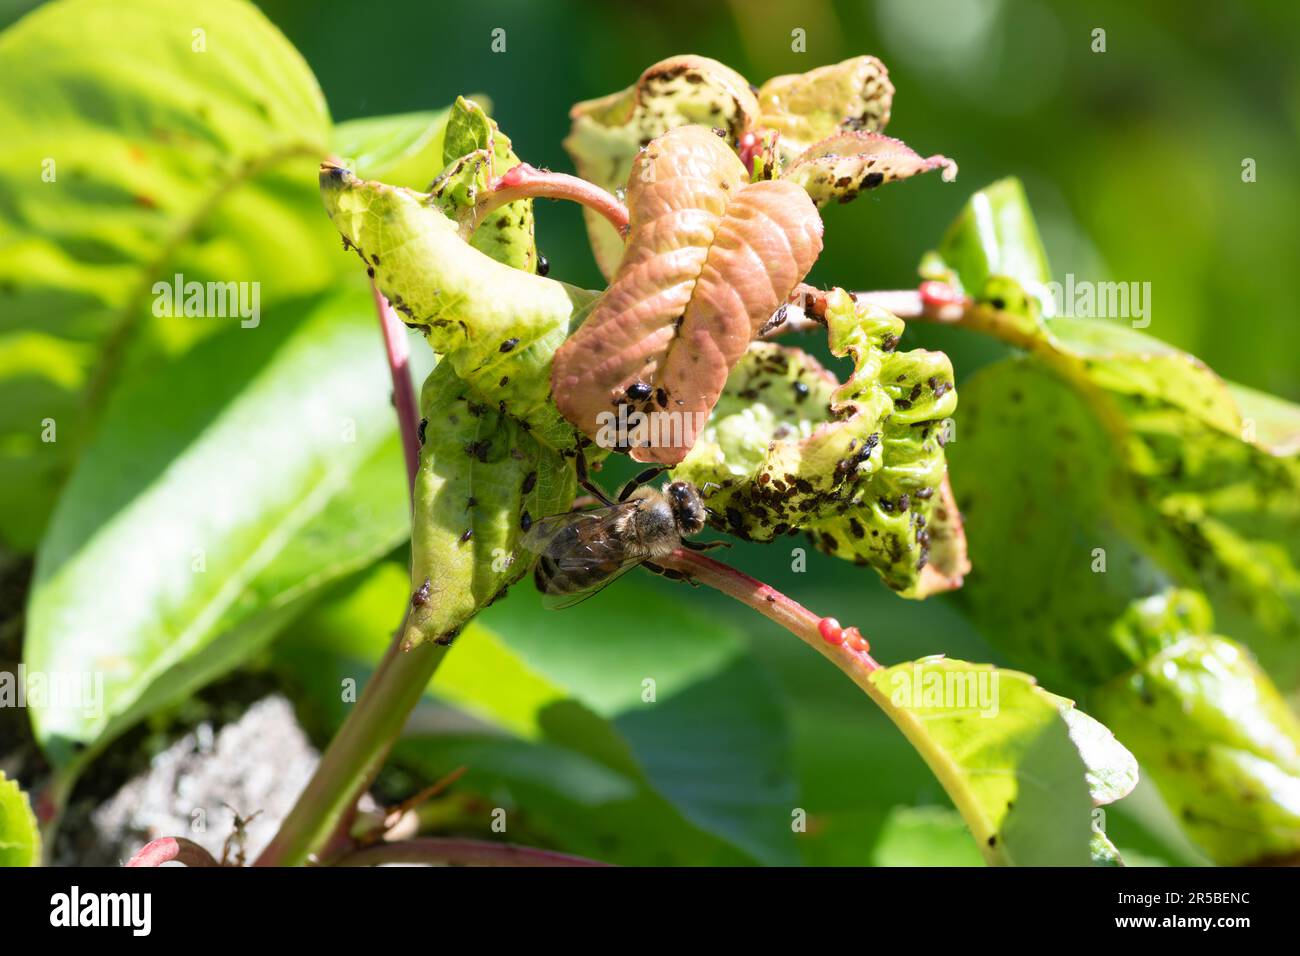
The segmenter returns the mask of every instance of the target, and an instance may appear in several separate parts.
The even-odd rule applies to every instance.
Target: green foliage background
[[[884,59],[897,92],[891,132],[924,154],[941,151],[962,164],[955,186],[927,176],[825,211],[828,243],[810,281],[854,289],[905,287],[971,191],[1005,175],[1023,179],[1057,278],[1151,282],[1153,335],[1202,357],[1226,378],[1293,400],[1300,399],[1300,358],[1290,286],[1300,235],[1300,186],[1293,172],[1300,164],[1300,9],[1266,2],[1186,8],[1109,2],[1081,5],[1023,0],[844,3],[426,3],[318,4],[273,0],[260,7],[298,49],[319,81],[334,121],[443,108],[459,93],[486,93],[517,154],[535,165],[570,170],[561,143],[572,103],[623,88],[646,66],[672,53],[697,52],[723,61],[755,81],[866,52]],[[424,778],[469,763],[468,788],[524,807],[525,831],[511,836],[629,862],[980,863],[978,852],[929,770],[891,724],[844,678],[768,623],[705,590],[690,591],[647,576],[536,630],[528,593],[494,608],[466,634],[481,651],[438,677],[448,689],[428,705],[435,717],[458,703],[509,729],[529,746],[448,733],[405,741],[399,752],[409,772]],[[224,605],[233,637],[210,650],[260,647],[290,619],[283,638],[259,660],[283,675],[318,728],[327,728],[338,679],[374,656],[404,588],[404,549],[376,566],[346,538],[285,560],[256,580],[274,611],[250,618]],[[966,620],[952,598],[904,603],[864,570],[812,554],[809,574],[793,573],[788,548],[739,545],[728,559],[805,603],[863,627],[881,661],[903,661],[932,653],[1012,665]],[[1132,861],[1203,862],[1145,781],[1134,796],[1108,809],[1107,832]],[[542,203],[536,209],[538,243],[555,276],[582,288],[602,287],[576,205]],[[357,273],[356,259],[317,252],[338,241],[323,212],[309,240],[295,245],[301,288],[282,289],[295,334],[309,341],[316,308],[291,302],[338,272]],[[668,661],[674,671],[660,686],[679,705],[671,724],[648,726],[628,700],[608,698],[604,686]],[[989,339],[913,324],[904,345],[942,349],[952,357],[959,384],[1007,350]],[[163,368],[153,387],[171,396],[167,368],[177,354],[181,381],[224,348],[215,342],[200,357],[162,333],[142,366]],[[302,615],[290,582],[324,554],[338,583]],[[796,840],[772,829],[770,808],[806,808],[810,831]],[[394,519],[381,502],[340,498],[352,521]],[[107,521],[108,511],[65,520],[67,542]],[[146,375],[123,401],[156,407]],[[465,830],[474,813],[452,805],[445,825]],[[221,456],[220,436],[207,433],[197,455]],[[791,51],[790,30],[807,31],[807,53]],[[1241,162],[1257,160],[1258,182],[1241,182]],[[176,447],[146,447],[159,470]],[[506,53],[489,51],[494,28],[506,30]],[[1093,53],[1091,31],[1106,29],[1107,51]],[[363,476],[373,464],[360,453],[348,468]],[[997,562],[999,543],[983,542],[981,556]],[[269,183],[277,199],[294,204],[292,190]],[[173,411],[181,428],[195,428],[183,405]],[[386,552],[401,536],[389,529],[377,544]],[[594,658],[579,634],[609,649]],[[9,6],[0,23],[15,19],[25,6]],[[382,383],[379,370],[367,366],[366,383]],[[653,610],[629,616],[634,601]]]

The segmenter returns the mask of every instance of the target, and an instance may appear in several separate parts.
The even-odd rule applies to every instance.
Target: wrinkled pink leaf
[[[833,135],[812,146],[789,166],[781,178],[802,185],[820,208],[832,201],[849,202],[861,191],[935,169],[943,169],[942,178],[947,182],[956,178],[957,163],[941,155],[922,157],[901,141],[877,132],[857,131]]]
[[[625,254],[610,287],[587,320],[556,353],[552,375],[553,394],[563,416],[600,445],[625,449],[635,460],[675,464],[684,458],[748,343],[809,270],[821,251],[822,221],[802,187],[786,181],[748,182],[748,173],[732,149],[708,128],[682,125],[662,135],[635,159],[627,190],[630,230]]]

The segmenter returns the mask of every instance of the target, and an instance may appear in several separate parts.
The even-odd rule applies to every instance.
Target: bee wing
[[[629,570],[646,560],[644,555],[632,558],[626,558],[617,569],[580,589],[558,593],[543,590],[542,601],[544,607],[551,610],[562,610],[576,605],[590,598],[618,579]]]
[[[571,585],[561,590],[542,589],[544,606],[555,610],[570,607],[590,597],[646,559],[647,555],[629,546],[615,531],[616,523],[639,506],[633,501],[601,509],[550,516],[536,521],[523,538],[523,547],[539,557],[546,569],[546,581]]]

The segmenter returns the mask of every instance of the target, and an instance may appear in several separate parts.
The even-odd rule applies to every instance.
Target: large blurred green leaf
[[[1023,360],[988,368],[964,385],[964,411],[958,422],[959,440],[948,447],[971,542],[973,570],[962,599],[989,639],[1023,665],[1077,695],[1098,694],[1097,712],[1152,772],[1192,837],[1220,862],[1245,862],[1251,853],[1276,854],[1300,844],[1300,828],[1280,810],[1295,801],[1295,727],[1284,706],[1264,706],[1278,695],[1267,675],[1250,665],[1250,677],[1233,677],[1214,654],[1185,658],[1171,646],[1209,632],[1211,614],[1197,592],[1177,591],[1179,584],[1198,586],[1207,579],[1180,560],[1182,538],[1171,536],[1166,515],[1152,508],[1155,496],[1142,492],[1085,400],[1045,369]],[[1219,496],[1236,496],[1229,513],[1244,521],[1253,495],[1233,491],[1233,471],[1223,466]],[[1229,714],[1255,730],[1246,744],[1226,732]],[[1033,468],[1005,451],[1016,443],[1035,450]],[[1286,576],[1262,587],[1259,602],[1276,600]],[[1238,663],[1249,658],[1242,646],[1225,641]],[[1281,661],[1287,646],[1266,644]],[[1256,517],[1255,525],[1270,535],[1276,530]],[[1236,441],[1250,456],[1267,454]],[[1214,458],[1193,458],[1198,470]],[[1205,761],[1221,753],[1212,771]],[[1197,501],[1184,492],[1184,508]]]
[[[0,770],[0,867],[36,866],[40,864],[41,844],[39,828],[27,796],[15,781],[9,780]]]
[[[1013,524],[1018,535],[1050,541],[1042,529],[1072,521],[1073,500],[1056,505],[1064,495],[1078,500],[1081,509],[1106,517],[1082,519],[1087,535],[1111,537],[1105,527],[1116,529],[1118,555],[1109,553],[1111,542],[1096,540],[1088,547],[1108,554],[1107,569],[1138,581],[1083,584],[1083,590],[1113,589],[1111,620],[1133,600],[1163,590],[1169,581],[1203,590],[1213,602],[1220,626],[1250,645],[1284,688],[1300,681],[1300,455],[1295,446],[1300,407],[1226,383],[1200,360],[1125,326],[1106,321],[1070,318],[1042,319],[1043,306],[1051,306],[1046,262],[1023,191],[1015,180],[1004,180],[975,195],[921,270],[965,290],[974,300],[965,324],[1025,348],[1032,367],[990,370],[974,381],[1000,376],[978,406],[965,405],[957,424],[993,423],[999,435],[982,434],[980,461],[964,463],[956,474],[959,502],[977,495],[980,508],[1000,513],[981,544],[991,574],[1009,568],[988,552]],[[1104,642],[1066,640],[1060,630],[1028,639],[1073,643],[1075,655],[1106,653]],[[1040,466],[1025,469],[1005,455],[1010,445],[1033,449]],[[1049,513],[1033,528],[1019,502],[1037,499]],[[1033,573],[1008,600],[1014,605],[1048,579]],[[1043,496],[1008,494],[1006,488],[1041,482]],[[1004,621],[1016,612],[988,606],[989,613]],[[1085,606],[1078,594],[1065,594],[1065,604]],[[971,601],[989,603],[1002,597],[975,594]],[[1059,653],[1048,666],[1067,667]],[[1028,554],[1053,554],[1050,544]],[[1094,621],[1106,619],[1094,602]],[[1112,674],[1092,672],[1091,678],[1106,680]]]
[[[369,297],[358,293],[276,309],[259,329],[236,329],[214,337],[152,377],[126,387],[107,411],[102,427],[68,484],[37,558],[24,652],[28,668],[51,673],[103,675],[103,700],[100,708],[33,707],[37,738],[57,766],[67,766],[83,747],[101,745],[132,721],[235,665],[284,623],[321,584],[367,563],[408,534],[407,498],[386,372]]]
[[[1248,661],[1244,647],[1217,637],[1216,653],[1180,654],[1187,639],[1206,640],[1216,615],[1221,628],[1251,646],[1284,687],[1293,686],[1300,669],[1300,463],[1293,446],[1300,409],[1227,384],[1196,359],[1126,327],[1093,319],[1040,319],[1045,263],[1022,191],[1004,182],[977,196],[922,269],[966,289],[973,301],[965,323],[1026,349],[1027,355],[986,369],[967,383],[951,455],[958,500],[966,517],[974,569],[962,599],[990,641],[1037,674],[1076,695],[1099,694],[1098,707],[1148,768],[1187,832],[1219,862],[1239,862],[1286,854],[1300,846],[1300,826],[1279,807],[1294,806],[1296,727],[1263,671],[1233,676],[1227,663]],[[1258,728],[1247,742],[1225,734],[1219,716],[1227,710]]]
[[[1172,810],[1191,836],[1216,862],[1233,865],[1256,864],[1291,858],[1300,848],[1300,722],[1244,648],[1220,636],[1184,632],[1165,635],[1167,647],[1095,693],[1097,710],[1135,750],[1150,770]]]
[[[466,763],[466,785],[481,789],[534,837],[569,850],[623,863],[795,862],[793,815],[797,802],[789,775],[787,731],[771,685],[730,627],[684,607],[665,604],[655,591],[624,578],[616,588],[565,612],[546,612],[533,592],[521,590],[485,611],[457,640],[429,691],[442,706],[425,701],[408,726],[408,737],[396,750],[399,761],[435,777]],[[403,568],[383,566],[339,599],[304,616],[276,646],[276,657],[337,720],[347,707],[338,703],[340,680],[361,678],[386,644],[385,628],[400,613],[406,594]],[[655,609],[652,622],[644,610],[652,601]]]
[[[0,179],[0,346],[7,354],[0,390],[28,395],[27,401],[0,403],[0,480],[7,490],[0,514],[0,540],[26,550],[34,545],[86,431],[115,382],[148,366],[155,358],[240,319],[152,319],[151,286],[159,277],[260,283],[261,307],[318,289],[333,278],[340,261],[313,194],[313,169],[327,150],[329,116],[314,76],[297,52],[251,3],[217,0],[181,5],[162,0],[62,0],[34,11],[0,35],[0,123],[5,143]],[[57,422],[57,441],[41,441],[45,418]]]
[[[1084,401],[1048,371],[1027,360],[1016,360],[986,369],[963,384],[963,406],[957,421],[957,440],[948,446],[955,491],[966,522],[972,569],[960,600],[992,643],[1051,686],[1078,695],[1126,670],[1134,660],[1126,647],[1105,637],[1135,597],[1156,593],[1169,586],[1170,576],[1147,552],[1142,529],[1151,525],[1126,489],[1109,438]],[[1023,454],[1010,454],[1008,448],[1025,449]]]
[[[611,724],[647,780],[692,823],[731,842],[756,860],[769,863],[791,863],[794,854],[792,820],[795,799],[787,768],[787,742],[783,716],[768,679],[749,659],[743,642],[731,626],[679,604],[667,604],[646,588],[621,583],[619,587],[566,612],[545,612],[533,591],[485,611],[484,624],[505,635],[523,663]],[[502,707],[510,695],[490,692],[490,680],[472,692],[476,707]],[[445,673],[440,683],[450,694],[457,685],[454,669],[449,684]],[[654,622],[648,625],[645,609],[654,600]],[[646,701],[647,681],[653,681],[654,701]]]

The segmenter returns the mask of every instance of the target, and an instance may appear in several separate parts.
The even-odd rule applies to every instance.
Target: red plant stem
[[[319,765],[272,841],[254,863],[259,866],[300,865],[314,857],[327,858],[351,844],[350,830],[359,798],[372,784],[398,735],[448,648],[431,644],[403,653],[402,641],[406,626],[404,620],[356,704],[322,755]],[[409,354],[404,328],[377,287],[371,283],[392,379],[394,401],[413,498],[419,462],[418,410],[409,367]]]
[[[868,292],[854,292],[856,299],[881,307],[898,317],[907,320],[915,320],[923,318],[926,308],[917,290],[880,290]]]
[[[522,163],[509,170],[492,184],[490,190],[475,206],[467,226],[468,233],[472,233],[491,212],[504,205],[517,200],[545,198],[575,201],[603,216],[622,236],[626,235],[629,219],[628,209],[615,196],[594,184],[575,176],[543,170]]]
[[[371,866],[388,863],[532,867],[602,867],[608,864],[562,853],[506,843],[457,838],[439,838],[425,837],[364,847],[340,858],[335,865],[352,867]]]
[[[405,628],[404,621],[355,705],[327,747],[314,774],[270,844],[255,862],[256,866],[298,866],[314,858],[325,862],[350,842],[348,831],[359,798],[372,784],[394,743],[448,648],[430,643],[405,652],[400,647]]]
[[[393,399],[397,414],[410,488],[413,494],[418,470],[420,446],[418,431],[419,412],[409,367],[409,351],[406,330],[373,280],[371,286],[384,343],[393,387]]]
[[[849,641],[835,643],[827,638],[827,623],[834,624],[834,632],[841,631],[831,619],[821,617],[779,591],[736,569],[691,550],[680,548],[664,558],[656,559],[657,563],[681,572],[698,582],[706,584],[750,607],[786,629],[817,650],[859,684],[880,666],[866,650],[855,649]]]
[[[203,847],[185,838],[173,837],[163,837],[150,842],[135,854],[125,865],[129,868],[140,868],[157,867],[168,862],[177,861],[188,867],[216,867],[221,864]]]
[[[881,307],[902,319],[912,321],[929,321],[944,324],[964,324],[970,312],[969,304],[956,300],[940,301],[926,295],[919,289],[860,291],[852,293],[856,300]],[[796,313],[787,317],[785,321],[764,333],[764,338],[771,339],[787,333],[799,333],[825,329],[825,323],[810,316]],[[806,294],[818,294],[821,290],[812,290],[802,285],[792,297],[792,302]]]

